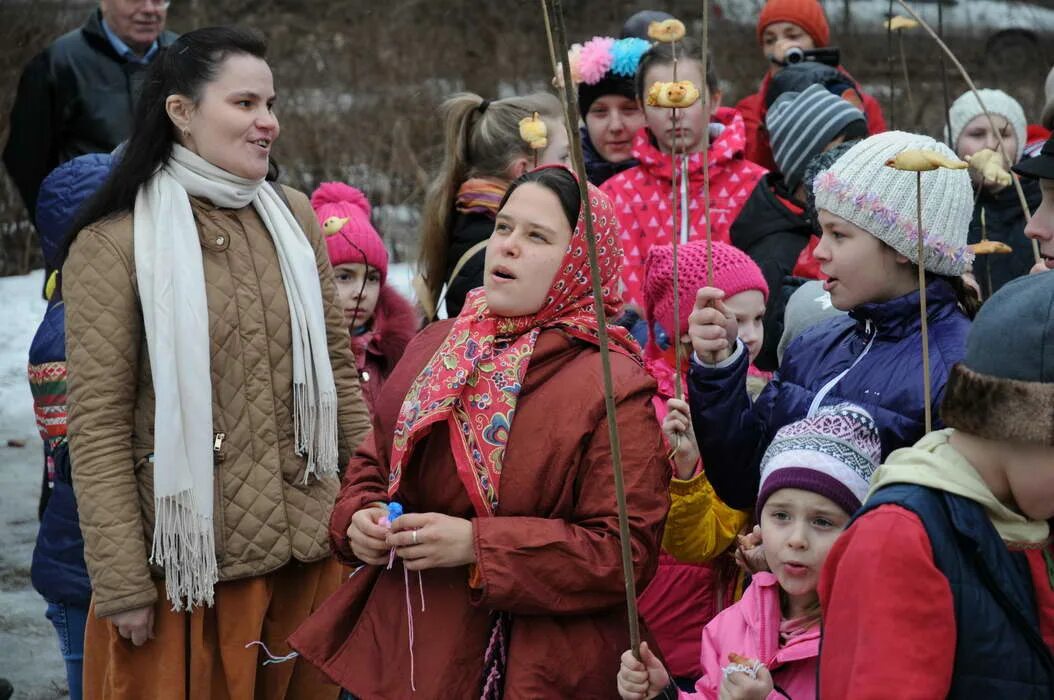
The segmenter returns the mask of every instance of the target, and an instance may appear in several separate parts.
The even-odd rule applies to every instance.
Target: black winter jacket
[[[782,293],[783,280],[791,275],[800,254],[813,234],[812,227],[804,213],[796,213],[787,207],[777,196],[777,190],[782,197],[790,198],[782,190],[782,183],[778,175],[767,174],[756,186],[731,227],[730,234],[732,244],[747,253],[759,266],[770,289],[764,321],[764,345],[754,364],[761,369],[772,371],[778,368],[777,349],[783,330],[783,319],[787,295]]]
[[[985,211],[987,238],[1005,243],[1013,249],[1011,254],[978,256],[973,265],[973,271],[986,299],[1011,280],[1028,274],[1035,261],[1031,241],[1024,236],[1025,220],[1015,188],[1008,187],[995,194],[983,190],[978,199],[970,226],[968,242],[972,244],[981,241],[981,209]],[[1031,213],[1038,208],[1041,198],[1039,181],[1023,177],[1020,181]],[[991,288],[989,288],[989,273],[991,277]]]
[[[10,120],[10,135],[3,156],[4,162],[17,187],[30,214],[34,218],[39,187],[45,176],[58,165],[85,153],[108,153],[129,136],[134,101],[140,90],[147,66],[126,61],[115,52],[102,28],[100,11],[96,8],[81,27],[61,36],[28,63],[22,74]],[[178,37],[173,32],[163,32],[159,39],[160,46],[168,46]]]
[[[459,314],[469,291],[483,285],[483,274],[485,259],[485,247],[472,255],[453,280],[449,278],[457,263],[464,254],[475,245],[489,239],[494,229],[494,219],[484,214],[471,212],[458,214],[454,222],[451,237],[451,246],[448,253],[446,278],[449,282],[445,298],[445,302],[448,318],[454,318]]]

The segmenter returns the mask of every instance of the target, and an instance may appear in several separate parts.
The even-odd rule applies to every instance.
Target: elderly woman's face
[[[499,316],[514,317],[534,314],[544,306],[551,286],[562,262],[572,235],[572,230],[557,195],[544,186],[530,182],[517,186],[497,215],[494,232],[488,242],[484,273],[484,287],[488,306],[491,312]]]
[[[278,120],[273,111],[275,96],[272,73],[267,63],[261,59],[247,54],[234,54],[223,60],[215,78],[204,86],[200,100],[193,107],[188,125],[189,135],[183,135],[183,144],[212,164],[235,175],[254,180],[263,179],[267,173],[271,149],[280,132]]]

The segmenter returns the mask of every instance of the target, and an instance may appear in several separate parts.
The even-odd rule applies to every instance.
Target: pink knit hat
[[[649,251],[645,266],[644,293],[646,318],[651,322],[657,321],[671,337],[678,337],[687,331],[689,316],[693,309],[697,292],[707,284],[706,263],[706,242],[695,241],[678,246],[680,314],[680,332],[673,334],[673,289],[672,285],[673,253],[671,245],[653,246]],[[748,290],[760,290],[767,303],[769,290],[761,270],[748,255],[734,246],[713,241],[714,286],[724,291],[727,298]]]
[[[325,234],[329,257],[333,266],[349,263],[364,263],[378,270],[381,275],[381,283],[385,284],[388,268],[388,251],[370,220],[371,207],[365,196],[360,190],[341,182],[324,182],[311,195],[311,203]],[[343,226],[337,228],[341,219],[347,219]]]

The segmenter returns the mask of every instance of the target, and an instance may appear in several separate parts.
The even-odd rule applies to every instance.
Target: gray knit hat
[[[928,136],[898,131],[889,131],[869,137],[855,145],[829,168],[818,175],[813,184],[817,210],[824,210],[841,217],[867,231],[913,262],[919,264],[917,246],[918,237],[917,216],[916,172],[895,170],[884,163],[902,151],[918,149],[930,150],[954,159],[955,155],[948,147]],[[968,228],[973,214],[973,194],[967,170],[940,168],[921,173],[923,206],[924,258],[921,263],[926,270],[942,275],[957,276],[967,270],[974,257],[967,247]]]
[[[866,122],[864,114],[847,101],[833,94],[822,84],[813,84],[801,92],[788,92],[781,95],[767,112],[766,123],[775,162],[783,176],[789,191],[793,192],[802,181],[806,166],[813,157],[823,151],[824,147],[844,130],[846,126],[855,121]]]
[[[782,364],[785,351],[796,338],[813,326],[829,318],[847,314],[833,306],[829,292],[824,291],[822,282],[818,280],[810,280],[802,285],[790,295],[785,308],[783,332],[778,345],[777,352],[778,362]]]
[[[947,383],[941,410],[942,421],[947,425],[987,439],[1054,446],[1054,273],[1047,272],[1016,279],[1005,285],[984,304],[971,326],[964,359],[954,367]]]
[[[1004,117],[1014,130],[1017,141],[1017,151],[1014,155],[1014,164],[1021,159],[1027,140],[1027,120],[1022,106],[1012,97],[1003,91],[994,89],[981,89],[977,92],[990,114]],[[950,137],[947,141],[955,148],[962,131],[975,118],[984,114],[981,104],[971,90],[967,91],[953,102],[949,109]],[[945,132],[948,137],[948,129],[946,125]]]

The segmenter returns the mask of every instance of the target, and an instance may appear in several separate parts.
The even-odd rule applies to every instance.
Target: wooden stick
[[[706,252],[706,272],[707,286],[712,287],[714,282],[712,237],[710,202],[710,183],[708,163],[709,159],[709,145],[710,121],[709,117],[711,98],[710,89],[708,83],[709,24],[710,4],[709,0],[703,0],[702,42],[701,57],[704,102],[703,106],[705,119],[704,126],[702,158],[703,164],[703,182]]]
[[[903,42],[903,29],[896,30],[903,73],[904,72],[905,86],[909,107],[909,114],[917,117],[916,113],[911,89],[909,72]]]
[[[889,123],[891,129],[896,131],[896,105],[894,80],[895,72],[895,59],[893,49],[893,32],[891,24],[887,20],[887,66],[889,98],[888,110],[890,118]],[[889,0],[889,7],[887,15],[891,21],[893,17],[893,0]]]
[[[671,117],[673,125],[673,146],[671,154],[671,198],[672,208],[671,212],[672,234],[672,290],[674,302],[673,315],[673,328],[667,330],[675,348],[675,370],[674,374],[675,396],[678,400],[683,400],[682,381],[682,372],[683,352],[680,340],[680,311],[678,250],[682,232],[680,210],[686,203],[680,200],[681,194],[681,183],[678,174],[678,165],[681,165],[683,178],[683,163],[680,159],[681,144],[677,129],[678,110],[674,107]],[[677,43],[673,42],[671,46],[673,62],[672,72],[673,82],[677,83]],[[680,436],[675,447],[680,447]]]
[[[951,137],[950,106],[950,99],[944,51],[939,52],[942,86],[942,92],[947,139],[950,141]],[[938,23],[937,32],[939,37],[943,39],[943,2],[937,2],[938,16]],[[949,148],[954,149],[954,144],[948,143]]]
[[[567,128],[571,146],[571,158],[578,181],[583,210],[594,300],[594,305],[598,326],[600,357],[604,382],[604,394],[614,476],[629,629],[630,647],[639,659],[640,637],[637,608],[635,577],[632,556],[619,433],[617,421],[607,328],[596,243],[594,239],[591,208],[580,133],[576,127],[578,111],[575,87],[572,81],[569,63],[562,61],[563,84],[563,98]],[[552,27],[552,53],[556,55],[555,46],[566,52],[567,43],[561,0],[542,0],[547,23]]]
[[[918,259],[917,263],[919,280],[923,370],[924,406],[925,428],[927,433],[932,432],[931,385],[931,374],[929,353],[928,318],[925,269],[924,264],[924,236],[922,223],[922,172],[918,170],[916,174],[917,194]]]
[[[997,128],[974,83],[964,67],[955,55],[940,37],[905,0],[896,0],[900,5],[927,31],[957,68],[977,100],[988,120],[989,124],[999,143],[1000,150],[1006,158],[1007,151],[999,129]],[[1016,174],[1011,171],[1011,177],[1018,197],[1019,203],[1025,216],[1026,225],[1032,217],[1022,188]],[[1037,239],[1031,239],[1035,261],[1037,264],[1042,262]]]
[[[554,82],[559,77],[563,78],[560,72],[560,63],[558,59],[552,32],[551,24],[545,0],[540,0],[542,8],[547,41],[548,52],[552,69]],[[564,62],[568,60],[565,55]]]

